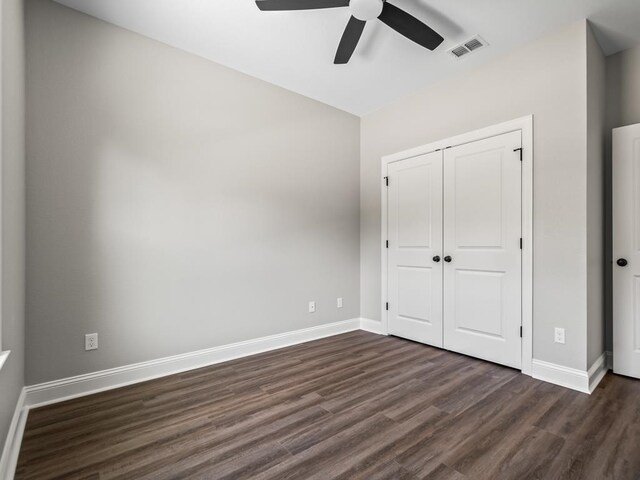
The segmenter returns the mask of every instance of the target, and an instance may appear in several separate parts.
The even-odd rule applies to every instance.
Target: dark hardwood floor
[[[328,479],[617,479],[640,479],[640,381],[608,374],[594,394],[590,396],[534,380],[510,369],[392,337],[354,332],[33,410],[28,418],[16,479]]]

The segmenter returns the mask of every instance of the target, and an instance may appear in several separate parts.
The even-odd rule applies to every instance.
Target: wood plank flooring
[[[29,413],[16,479],[259,479],[364,479],[368,480],[465,479],[640,479],[640,381],[608,374],[594,394],[590,396],[531,379],[514,370],[407,341],[357,331],[33,410]]]

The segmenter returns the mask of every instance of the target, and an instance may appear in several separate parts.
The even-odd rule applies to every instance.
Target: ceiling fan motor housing
[[[405,11],[384,0],[255,0],[259,9],[269,11],[304,10],[323,9],[343,7],[349,7],[351,15],[340,41],[333,64],[344,64],[348,63],[358,44],[367,21],[377,19],[408,39],[430,50],[434,50],[443,42],[444,38],[430,27],[421,21]]]
[[[383,0],[351,0],[349,3],[349,7],[353,16],[362,21],[372,20],[379,17],[382,12],[384,3]]]

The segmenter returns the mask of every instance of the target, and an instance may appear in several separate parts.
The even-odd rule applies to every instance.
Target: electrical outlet
[[[565,329],[563,328],[555,328],[555,335],[554,339],[556,343],[563,344],[565,344]]]
[[[85,350],[87,351],[94,350],[98,349],[98,333],[95,333],[91,334],[86,334],[85,337]]]
[[[343,308],[343,299],[342,297],[338,297],[337,300],[337,308]]]
[[[308,307],[309,314],[310,313],[314,313],[316,310],[316,306],[315,301],[310,301]]]

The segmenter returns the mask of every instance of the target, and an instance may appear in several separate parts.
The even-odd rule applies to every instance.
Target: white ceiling
[[[389,0],[431,26],[445,37],[445,42],[433,53],[411,42],[377,20],[368,23],[360,43],[349,64],[337,66],[332,63],[338,43],[349,17],[349,8],[291,12],[260,12],[252,0],[55,0],[60,3],[117,25],[355,114],[361,115],[379,108],[430,83],[485,62],[544,34],[583,18],[590,19],[595,28],[598,39],[607,55],[640,44],[640,0]],[[481,35],[491,46],[459,60],[451,57],[446,50],[476,34]]]

